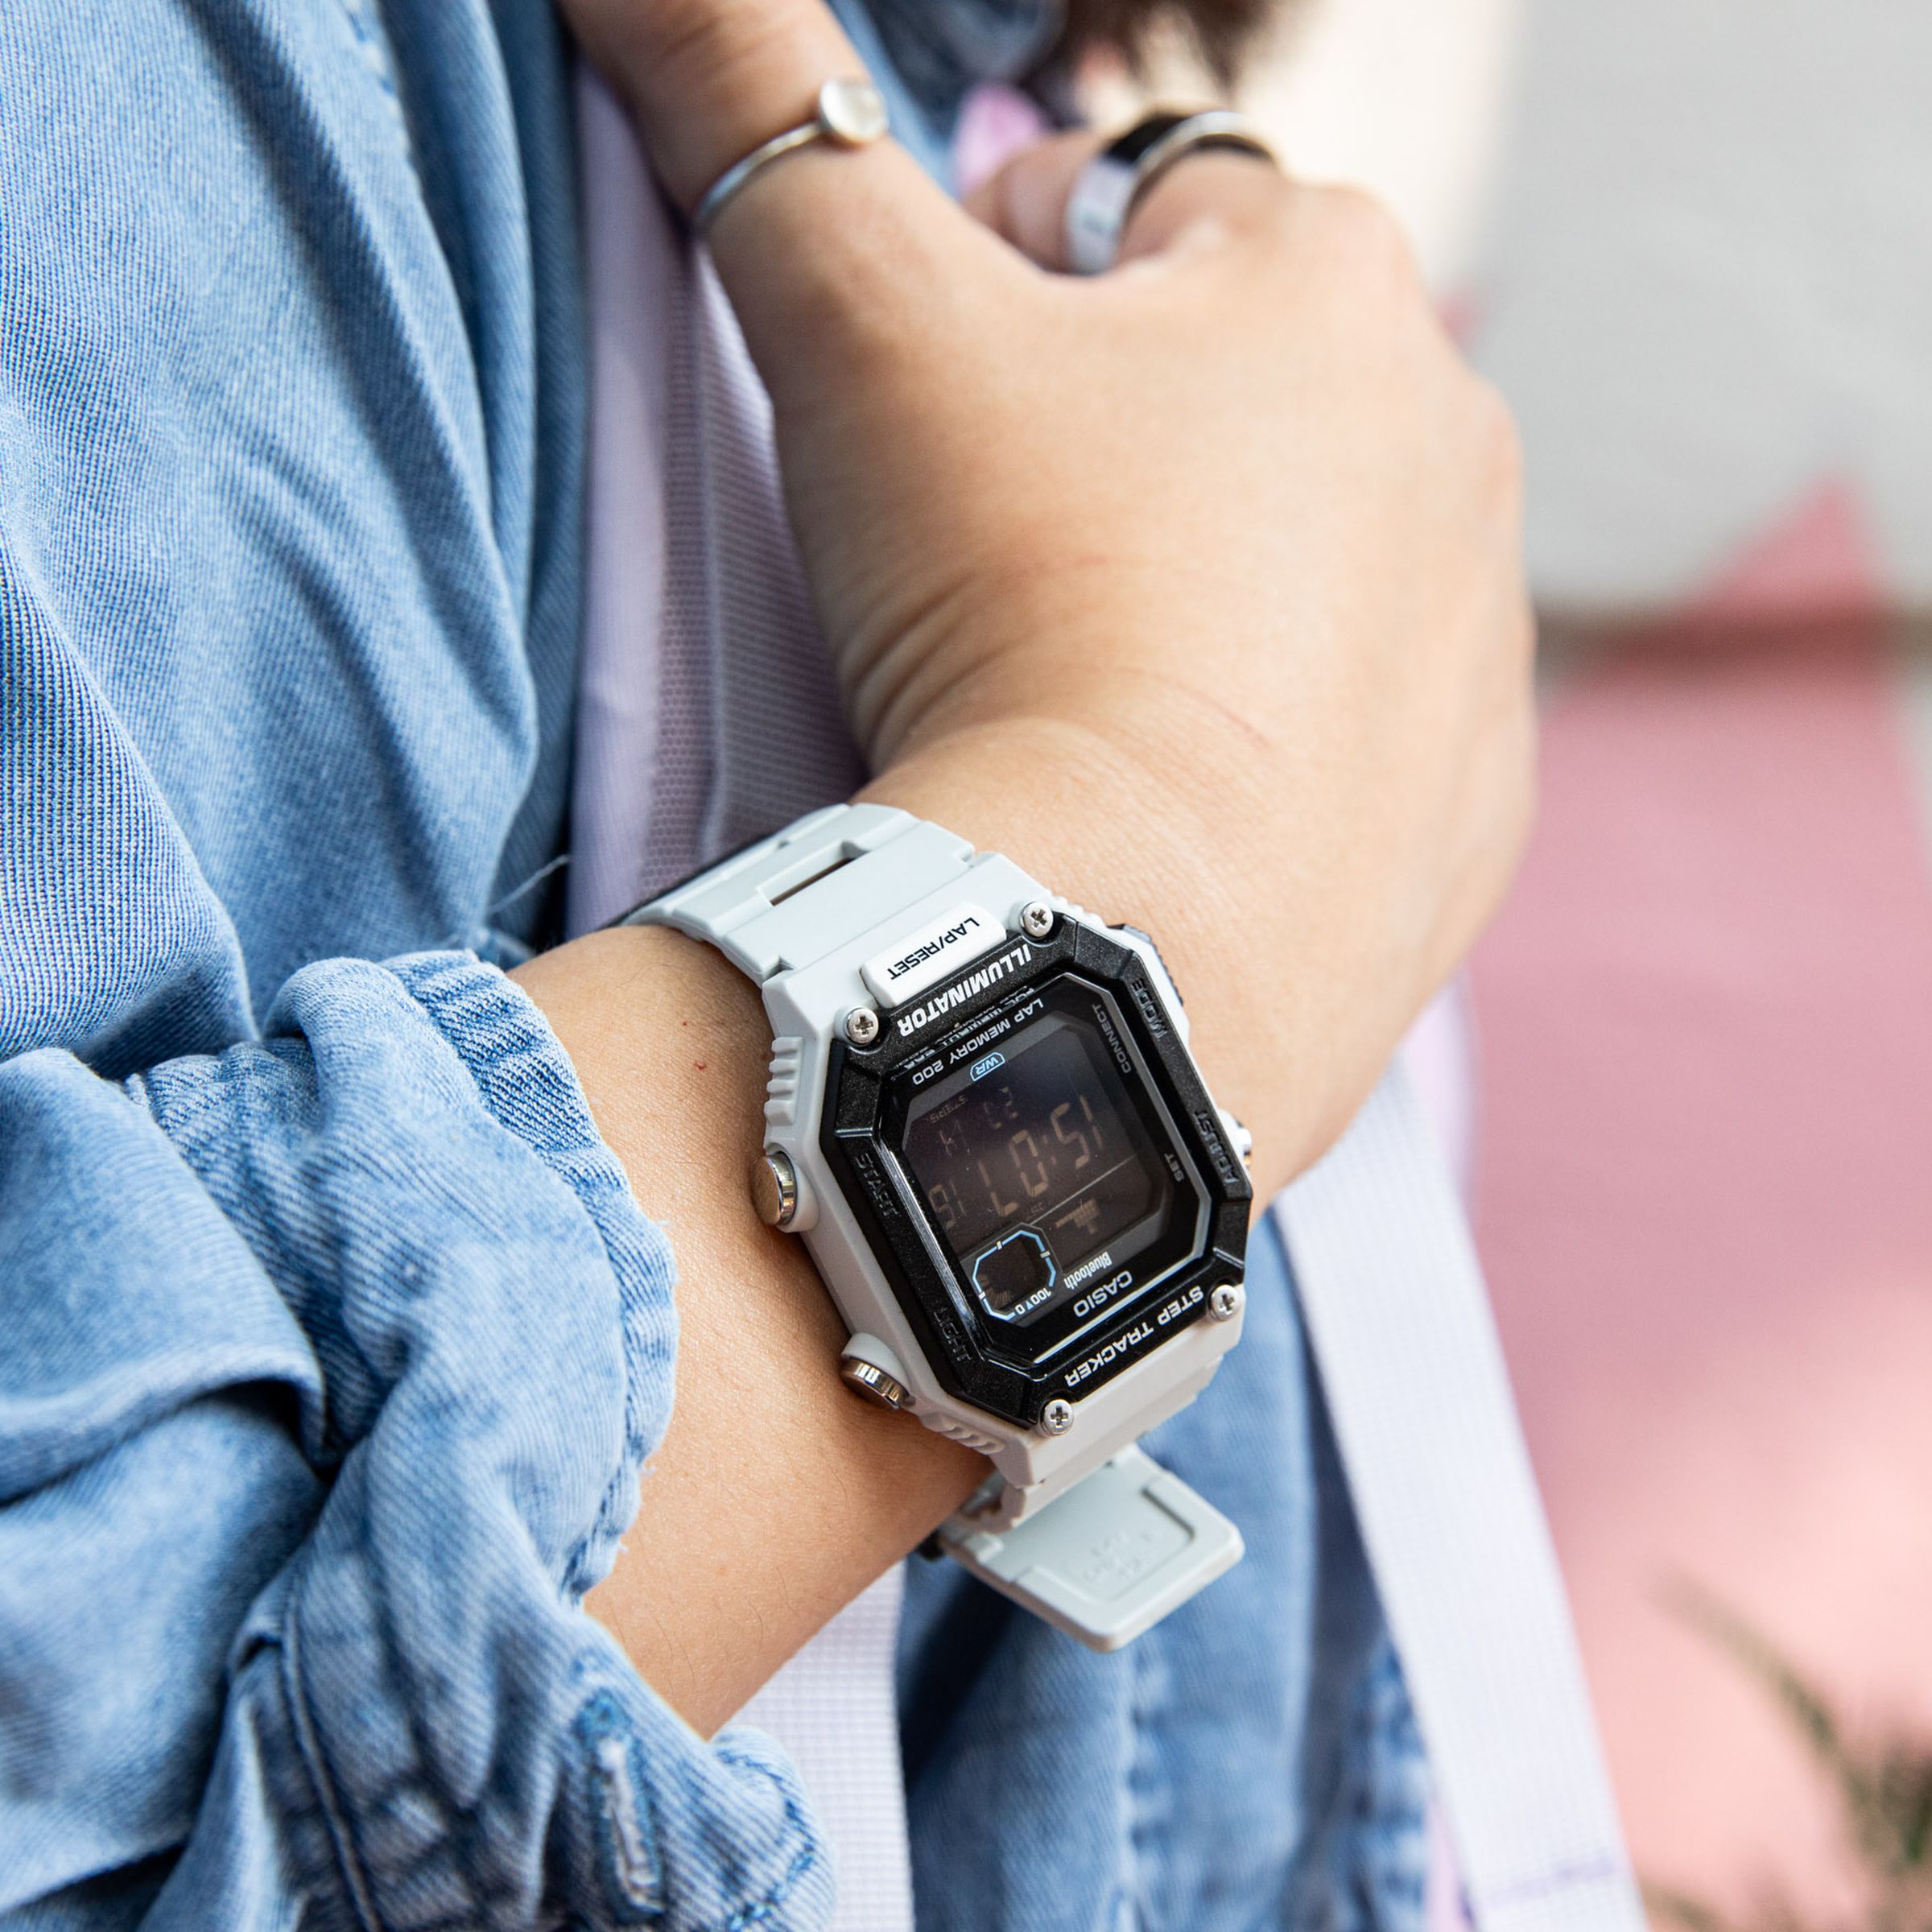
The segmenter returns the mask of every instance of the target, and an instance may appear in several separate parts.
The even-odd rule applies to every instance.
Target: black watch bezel
[[[1014,1424],[1037,1427],[1044,1404],[1059,1397],[1077,1402],[1205,1317],[1212,1287],[1243,1278],[1253,1187],[1190,1054],[1173,1029],[1141,954],[1084,923],[1059,915],[1044,939],[1015,935],[898,1012],[886,1011],[877,1042],[863,1048],[839,1038],[832,1044],[819,1138],[824,1160],[941,1385],[953,1398]],[[1176,1182],[1200,1200],[1197,1239],[1152,1286],[1136,1290],[1121,1307],[1081,1327],[1080,1343],[1044,1364],[1028,1363],[962,1285],[894,1148],[903,1099],[917,1073],[985,1050],[1002,1020],[1068,980],[1102,998],[1163,1119],[1161,1129],[1183,1166]]]

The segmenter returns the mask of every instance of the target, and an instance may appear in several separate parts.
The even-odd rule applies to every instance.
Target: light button
[[[895,1378],[871,1362],[848,1357],[841,1362],[840,1375],[848,1387],[879,1406],[894,1412],[904,1410],[911,1400],[907,1389]]]

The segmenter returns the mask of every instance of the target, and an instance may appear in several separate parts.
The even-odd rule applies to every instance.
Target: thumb
[[[964,216],[896,142],[844,150],[822,142],[795,150],[758,171],[718,214],[706,239],[761,372],[781,407],[793,386],[823,382],[828,356],[848,354],[946,307],[947,288],[997,251],[985,230]],[[688,213],[724,171],[773,136],[814,119],[819,89],[827,80],[864,74],[859,57],[823,0],[564,0],[583,45],[626,97],[658,176],[674,200]]]
[[[1065,269],[1065,208],[1080,169],[1104,147],[1106,138],[1087,129],[1051,136],[1021,150],[965,198],[964,207],[978,221],[1041,266],[1058,271]]]

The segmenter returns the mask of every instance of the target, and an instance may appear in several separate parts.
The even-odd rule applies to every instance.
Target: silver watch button
[[[910,1399],[908,1390],[895,1378],[869,1361],[848,1357],[841,1361],[840,1375],[845,1384],[857,1393],[889,1410],[898,1411],[908,1407]]]
[[[781,1150],[768,1148],[753,1162],[749,1179],[752,1202],[760,1219],[770,1226],[782,1229],[788,1228],[796,1216],[799,1199],[797,1175],[791,1158]]]

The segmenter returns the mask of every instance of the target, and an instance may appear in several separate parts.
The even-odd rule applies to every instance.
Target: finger
[[[1116,266],[1173,250],[1218,233],[1240,237],[1276,221],[1291,201],[1311,191],[1288,177],[1272,160],[1249,151],[1204,147],[1191,151],[1156,178],[1135,204],[1125,226]]]
[[[851,360],[874,349],[881,333],[906,336],[922,316],[944,311],[947,287],[968,272],[960,257],[993,254],[989,242],[895,142],[843,149],[824,142],[799,148],[758,170],[716,217],[706,238],[761,371],[778,402],[824,379],[828,358]],[[647,151],[667,192],[688,212],[721,174],[774,135],[812,120],[819,89],[827,79],[864,73],[862,64],[823,0],[641,0],[622,12],[625,38],[621,48],[598,47],[601,64],[617,64]]]
[[[828,9],[818,0],[589,0],[569,10],[587,48],[627,97],[654,169],[671,197],[688,214],[708,186],[730,165],[772,134],[810,118],[818,85],[832,76],[862,72],[862,64]]]
[[[1124,231],[1116,265],[1177,248],[1185,239],[1216,229],[1241,231],[1271,217],[1295,190],[1278,168],[1260,157],[1237,151],[1204,147],[1185,155],[1155,179],[1136,200]],[[968,210],[1038,264],[1059,271],[1067,269],[1066,218],[1068,203],[1080,172],[1114,138],[1083,130],[1051,138],[1021,153],[967,200]]]
[[[1083,130],[1051,137],[1020,151],[965,198],[964,207],[976,219],[1041,266],[1057,270],[1065,269],[1064,214],[1070,192],[1081,168],[1105,146],[1108,138]]]

